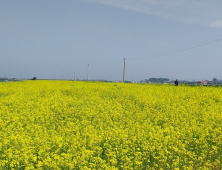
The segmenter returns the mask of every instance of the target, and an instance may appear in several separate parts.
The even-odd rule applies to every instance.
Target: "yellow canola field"
[[[11,169],[43,169],[49,170],[64,169],[69,170],[73,169],[80,170],[100,169],[105,170],[130,170],[160,169],[164,170],[183,169],[209,169],[218,170],[222,168],[222,88],[218,87],[190,86],[181,86],[150,84],[134,84],[87,82],[66,81],[25,81],[21,82],[0,82],[0,169],[6,170]]]

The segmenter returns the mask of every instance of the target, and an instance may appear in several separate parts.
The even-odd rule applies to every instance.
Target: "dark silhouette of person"
[[[179,86],[177,85],[179,84],[177,79],[176,78],[175,85],[175,86]]]

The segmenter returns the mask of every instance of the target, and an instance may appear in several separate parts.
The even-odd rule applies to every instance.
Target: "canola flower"
[[[218,170],[222,168],[222,88],[218,87],[191,86],[181,86],[150,84],[134,84],[112,83],[67,81],[25,81],[21,82],[0,83],[0,169],[6,170],[11,169],[19,170],[44,169],[88,170],[92,169],[119,170],[172,169],[182,169],[186,170],[207,169]]]

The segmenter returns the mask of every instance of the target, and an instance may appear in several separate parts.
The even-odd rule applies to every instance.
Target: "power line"
[[[127,60],[141,60],[153,58],[161,57],[177,53],[185,51],[196,48],[219,41],[221,41],[222,39],[222,35],[221,35],[214,37],[198,42],[191,45],[189,45],[175,49],[165,53],[161,53],[150,57],[136,58],[127,58]],[[94,64],[90,64],[90,66],[102,66],[114,64],[122,62],[122,58],[121,60],[119,60],[111,62],[102,63]],[[82,65],[75,67],[76,68],[85,68],[89,66],[87,65]],[[72,69],[67,69],[67,71],[74,70]]]
[[[117,63],[122,62],[122,60],[117,60],[119,61],[110,62],[97,64],[93,64],[90,66],[100,66],[109,65]]]
[[[221,35],[211,38],[195,43],[191,45],[189,45],[175,49],[165,53],[161,53],[150,57],[136,58],[128,58],[128,60],[143,60],[153,58],[162,57],[185,51],[196,48],[209,44],[220,41],[222,40],[222,35]],[[121,62],[123,61],[121,60],[116,61],[103,63],[94,64],[90,64],[90,66],[102,66],[114,64]],[[88,65],[84,65],[80,66],[74,68],[74,80],[75,78],[75,70],[76,68],[80,68],[87,67],[87,80],[89,80],[89,63]],[[125,57],[124,59],[124,67],[123,80],[124,82],[125,74]],[[63,78],[63,69],[62,71],[62,80]],[[55,80],[57,76],[55,74]],[[72,69],[68,69],[67,71],[71,70]]]
[[[164,53],[157,55],[152,56],[152,57],[136,58],[131,58],[131,59],[129,58],[128,60],[141,60],[153,58],[161,57],[177,53],[185,51],[192,49],[197,48],[201,46],[202,46],[213,43],[219,41],[221,41],[222,39],[222,38],[220,38],[215,40],[209,41],[205,40],[198,43],[196,43],[192,45],[190,45],[183,47],[173,50],[171,51],[173,52]],[[216,38],[210,38],[212,39],[207,39],[209,40],[214,39]],[[217,38],[222,36],[222,35],[220,36],[217,37]],[[201,43],[201,42],[205,42],[206,43]],[[198,45],[195,45],[196,44]]]
[[[117,60],[117,61],[102,63],[94,64],[90,64],[90,66],[94,66],[92,67],[97,66],[111,65],[117,63],[122,62],[122,60]],[[84,65],[76,66],[75,69],[78,68],[87,68],[88,67],[88,63],[87,65]],[[74,69],[66,69],[66,71],[70,71]]]

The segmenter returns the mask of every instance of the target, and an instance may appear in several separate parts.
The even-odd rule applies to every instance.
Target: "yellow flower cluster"
[[[94,169],[113,170],[131,170],[160,169],[164,170],[181,169],[187,170],[208,169],[222,169],[222,88],[218,87],[191,86],[180,86],[151,84],[136,84],[89,82],[65,81],[25,81],[21,82],[0,82],[0,169],[28,169],[65,169],[69,170],[73,169],[86,170]]]

